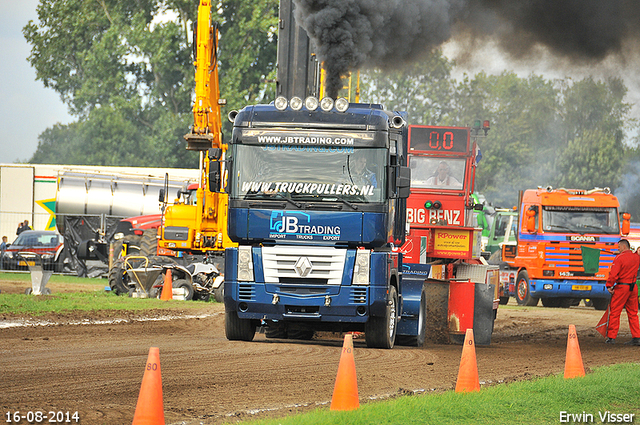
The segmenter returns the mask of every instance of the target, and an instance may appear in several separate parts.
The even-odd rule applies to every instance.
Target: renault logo
[[[312,269],[312,264],[310,260],[306,257],[300,257],[297,261],[294,267],[295,270],[297,274],[301,277],[305,277],[309,274]]]

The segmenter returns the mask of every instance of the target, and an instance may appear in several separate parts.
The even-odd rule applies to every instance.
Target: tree
[[[562,148],[562,142],[559,138],[559,125],[557,113],[557,94],[551,82],[544,79],[540,76],[532,75],[525,79],[519,77],[510,71],[497,76],[491,76],[481,72],[472,79],[466,76],[458,83],[454,96],[454,103],[449,123],[455,125],[471,125],[476,119],[489,120],[491,124],[491,129],[487,138],[478,141],[483,156],[476,173],[476,190],[484,194],[488,199],[501,206],[509,206],[516,205],[518,190],[550,184],[549,177],[554,174],[554,160],[558,149]]]
[[[436,125],[441,124],[451,112],[451,98],[453,81],[451,77],[451,71],[454,64],[442,55],[442,51],[436,51],[421,61],[412,63],[400,71],[383,71],[375,69],[366,71],[362,75],[361,99],[366,102],[379,103],[392,110],[404,111],[408,112],[408,119],[411,124]]]
[[[590,78],[586,78],[562,89],[563,101],[562,109],[564,132],[568,144],[564,151],[559,155],[557,184],[579,188],[607,187],[616,188],[620,183],[621,173],[625,165],[628,148],[624,143],[624,128],[631,106],[623,101],[627,91],[620,78],[597,82]]]
[[[137,0],[133,2],[106,0],[87,2],[80,0],[40,0],[37,22],[29,22],[22,31],[33,48],[29,59],[38,77],[46,86],[56,90],[78,120],[73,126],[61,126],[41,136],[38,149],[31,162],[68,163],[72,159],[79,164],[170,167],[197,167],[198,153],[187,150],[183,135],[187,133],[192,122],[192,108],[194,85],[194,70],[192,64],[191,32],[198,4],[191,0]],[[267,82],[275,69],[277,16],[277,1],[263,0],[250,4],[234,0],[221,1],[213,19],[221,21],[221,45],[219,57],[221,96],[228,98],[231,108],[238,108],[249,102],[257,101],[269,93]],[[63,147],[54,145],[63,141],[71,145]],[[55,155],[64,151],[73,155]]]
[[[621,174],[625,161],[625,149],[621,149],[620,143],[613,134],[604,132],[600,130],[587,130],[569,142],[558,161],[558,168],[562,170],[561,175],[557,176],[558,185],[567,188],[590,189],[596,187],[611,187],[615,188],[619,185]]]

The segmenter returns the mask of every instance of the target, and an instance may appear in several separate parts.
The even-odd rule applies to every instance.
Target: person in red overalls
[[[607,289],[611,294],[609,323],[605,342],[609,344],[614,344],[619,330],[621,312],[624,306],[627,313],[632,340],[626,343],[628,345],[640,346],[640,326],[638,316],[638,288],[636,284],[637,275],[640,264],[640,255],[631,250],[629,242],[625,239],[621,239],[618,243],[619,253],[615,258],[611,266],[610,272],[606,284]]]

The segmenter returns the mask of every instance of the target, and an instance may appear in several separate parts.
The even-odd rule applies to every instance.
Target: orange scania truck
[[[629,233],[630,215],[626,213],[619,215],[619,200],[605,187],[588,190],[541,188],[521,192],[519,205],[516,243],[502,245],[502,264],[500,276],[501,298],[508,300],[508,296],[514,296],[520,305],[535,306],[540,299],[545,307],[568,307],[583,299],[589,299],[596,310],[606,310],[610,296],[605,286],[611,264],[617,252],[617,243],[622,236]],[[622,224],[618,219],[622,215]]]

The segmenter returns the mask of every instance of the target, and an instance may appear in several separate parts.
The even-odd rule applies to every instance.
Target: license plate
[[[592,289],[591,285],[572,285],[572,290],[577,291],[588,291]]]
[[[31,261],[25,262],[24,260],[20,260],[19,263],[20,266],[27,266],[25,265],[33,266],[35,265],[35,261]]]

